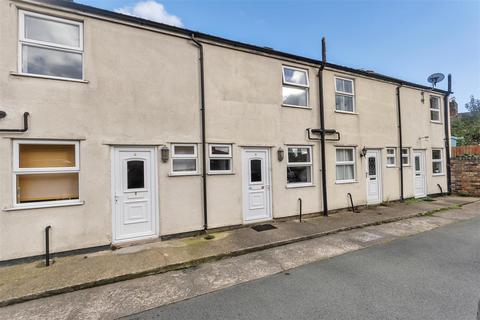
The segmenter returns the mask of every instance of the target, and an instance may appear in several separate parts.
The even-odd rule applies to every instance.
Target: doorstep
[[[0,306],[4,306],[43,297],[164,272],[192,267],[207,262],[244,254],[323,236],[343,231],[397,221],[455,208],[479,200],[475,198],[446,196],[430,201],[415,200],[410,203],[401,203],[397,202],[363,209],[361,212],[340,211],[328,217],[321,216],[307,218],[300,223],[296,220],[269,222],[276,228],[259,232],[249,227],[213,233],[214,239],[208,240],[201,236],[170,240],[123,247],[113,251],[103,251],[86,254],[56,258],[51,266],[47,268],[43,267],[41,262],[36,262],[4,267],[0,268]]]

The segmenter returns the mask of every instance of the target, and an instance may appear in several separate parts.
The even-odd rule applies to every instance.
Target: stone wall
[[[480,196],[480,154],[475,156],[467,156],[455,157],[451,159],[452,185],[452,192],[456,193],[469,195]]]

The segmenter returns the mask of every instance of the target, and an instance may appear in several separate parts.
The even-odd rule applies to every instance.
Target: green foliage
[[[459,137],[463,137],[463,139],[457,141],[457,145],[471,145],[480,144],[480,99],[475,99],[472,94],[470,102],[465,105],[466,109],[470,111],[470,115],[463,115],[458,117],[451,120],[451,132],[453,136]]]

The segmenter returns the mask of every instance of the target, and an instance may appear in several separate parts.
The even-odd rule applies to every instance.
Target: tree
[[[475,99],[473,94],[470,96],[470,100],[469,102],[465,104],[465,107],[469,112],[474,113],[480,113],[480,99]]]

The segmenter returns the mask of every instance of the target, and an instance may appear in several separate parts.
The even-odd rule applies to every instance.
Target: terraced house
[[[0,5],[0,156],[0,257],[2,261],[38,255],[44,252],[44,228],[51,225],[51,249],[60,252],[176,235],[254,223],[298,215],[301,200],[304,215],[349,207],[349,193],[355,205],[374,204],[411,197],[420,197],[448,190],[448,92],[374,73],[254,46],[61,0],[1,0]]]

